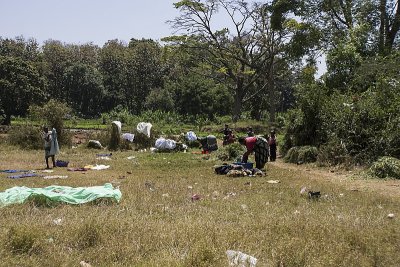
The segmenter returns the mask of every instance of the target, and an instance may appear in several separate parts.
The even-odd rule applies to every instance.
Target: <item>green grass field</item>
[[[63,204],[50,207],[36,205],[32,202],[0,208],[0,266],[79,266],[80,261],[90,262],[91,266],[229,266],[225,252],[229,249],[241,251],[258,259],[257,266],[399,266],[400,262],[400,205],[398,194],[387,194],[373,190],[350,190],[351,183],[363,184],[369,182],[353,176],[344,181],[319,177],[315,172],[302,169],[296,170],[281,162],[267,163],[267,177],[231,178],[214,174],[213,165],[221,163],[215,159],[192,153],[157,153],[126,151],[113,153],[111,161],[96,160],[96,153],[105,152],[78,148],[63,150],[58,159],[69,160],[71,167],[81,167],[88,164],[110,164],[111,168],[103,171],[69,172],[64,168],[55,168],[53,175],[68,175],[69,179],[57,180],[46,180],[36,177],[15,180],[7,178],[7,174],[0,174],[0,191],[16,186],[43,187],[54,184],[71,186],[75,187],[101,185],[108,182],[120,187],[122,198],[120,203],[99,202],[76,206]],[[2,145],[0,149],[0,169],[40,169],[44,167],[43,151],[25,151]],[[321,199],[314,201],[299,193],[303,185],[322,193]],[[193,194],[201,195],[201,199],[196,201],[190,200]],[[279,184],[268,184],[267,180],[280,180]],[[390,212],[396,215],[391,219],[387,217]],[[53,223],[57,219],[61,219],[60,225]],[[128,160],[127,156],[135,156],[134,160]],[[395,181],[378,181],[389,184]]]

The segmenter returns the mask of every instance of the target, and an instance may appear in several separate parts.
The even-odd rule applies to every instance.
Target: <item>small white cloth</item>
[[[190,131],[186,133],[186,139],[189,141],[193,141],[197,140],[197,136],[196,135],[193,131]]]
[[[124,133],[123,135],[122,133],[122,138],[131,142],[133,142],[134,138],[134,134],[130,133]]]
[[[155,148],[158,149],[166,149],[173,150],[176,146],[176,141],[170,139],[160,138],[156,140],[155,144]]]
[[[152,127],[152,124],[151,123],[141,122],[139,123],[138,123],[137,127],[137,131],[140,133],[142,133],[148,136],[149,138],[150,136],[150,131]]]
[[[257,262],[257,260],[255,257],[251,256],[239,251],[227,250],[226,253],[228,258],[229,264],[229,266],[246,267],[255,267]]]
[[[108,165],[96,165],[90,169],[95,170],[102,170],[110,168],[110,166]]]

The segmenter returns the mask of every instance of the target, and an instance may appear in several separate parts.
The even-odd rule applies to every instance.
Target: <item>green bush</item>
[[[298,161],[298,152],[300,148],[295,146],[296,147],[291,147],[287,152],[284,158],[283,158],[285,162],[292,163],[297,163]]]
[[[374,177],[383,178],[391,178],[400,179],[400,160],[396,158],[390,157],[384,156],[386,157],[382,157],[372,164],[372,165],[369,170],[369,174]]]
[[[245,151],[245,150],[244,146],[243,146],[238,143],[234,143],[221,147],[216,153],[216,157],[221,160],[224,161],[231,160],[235,160],[240,157],[242,156]]]
[[[319,148],[317,159],[319,166],[333,166],[343,164],[350,164],[352,160],[347,151],[344,145],[337,139],[332,139],[327,143],[323,145],[322,144]]]
[[[160,135],[160,132],[156,129],[153,127],[150,132],[150,137],[142,133],[139,133],[136,129],[132,132],[135,136],[133,144],[136,150],[137,149],[141,149],[153,147],[155,144],[155,142]]]
[[[127,108],[125,108],[120,105],[119,105],[116,107],[111,111],[107,114],[108,113],[103,113],[102,116],[102,120],[105,119],[103,120],[119,121],[124,124],[131,124],[134,116],[129,112]]]
[[[57,136],[60,146],[65,145],[71,147],[72,143],[71,139],[72,135],[68,133],[64,133],[64,118],[72,112],[71,108],[66,104],[52,99],[49,102],[42,106],[38,106],[34,105],[29,108],[29,113],[31,118],[40,120],[40,122],[47,125],[50,129],[55,128],[57,132]]]
[[[195,141],[186,141],[186,145],[190,148],[199,148],[200,146],[200,142],[197,140],[193,140]]]
[[[309,163],[314,162],[317,160],[318,150],[316,147],[310,146],[303,146],[299,147],[291,147],[284,158],[285,163],[286,162],[293,163]]]
[[[18,127],[12,127],[10,131],[8,133],[8,140],[10,144],[17,146],[23,149],[40,149],[44,147],[44,142],[42,139],[42,132],[40,128],[31,124],[25,124],[27,125],[22,125]]]

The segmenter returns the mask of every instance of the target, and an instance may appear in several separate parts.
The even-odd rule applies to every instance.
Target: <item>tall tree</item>
[[[269,1],[264,4],[250,4],[246,1],[240,0],[229,1],[225,0],[184,0],[175,4],[176,8],[180,10],[181,15],[170,22],[177,31],[186,32],[182,35],[163,39],[180,45],[183,49],[197,50],[201,60],[199,63],[207,65],[217,73],[216,78],[227,83],[234,98],[233,113],[233,119],[239,119],[243,104],[248,101],[254,101],[255,97],[265,90],[274,90],[274,69],[276,64],[290,56],[289,49],[293,48],[292,44],[299,32],[303,32],[303,37],[308,35],[311,28],[307,28],[304,24],[295,23],[295,19],[289,20],[293,23],[287,24],[286,18],[271,26],[271,7],[276,3]],[[228,24],[224,27],[217,28],[213,22],[219,11],[225,17]],[[272,110],[271,120],[274,120],[274,110]],[[257,81],[263,81],[256,86]],[[300,59],[299,54],[296,59]]]
[[[102,111],[101,106],[102,99],[104,95],[104,89],[102,81],[101,74],[92,66],[81,63],[77,63],[67,68],[64,75],[65,83],[65,89],[68,94],[68,102],[75,110],[80,112],[83,116],[91,116],[98,115]]]
[[[0,55],[4,56],[8,56],[20,58],[27,61],[34,62],[38,62],[40,53],[39,45],[35,39],[31,38],[27,40],[21,36],[14,39],[7,39],[9,38],[4,39],[0,37]]]
[[[105,89],[105,94],[103,104],[105,110],[109,111],[114,108],[118,105],[124,104],[124,97],[123,92],[127,85],[127,60],[126,55],[127,51],[127,45],[121,41],[117,40],[109,40],[102,48],[99,55],[99,69],[103,77],[103,81]]]
[[[357,48],[357,52],[370,55],[376,53],[385,54],[390,53],[393,47],[397,47],[399,43],[398,33],[400,29],[400,8],[398,0],[302,0],[303,13],[302,14],[303,19],[311,21],[317,24],[324,32],[326,37],[325,40],[328,46],[335,46],[340,42],[352,42]]]
[[[11,115],[19,115],[23,116],[26,115],[27,110],[30,105],[44,101],[45,94],[44,91],[44,83],[34,66],[19,58],[0,56],[0,115],[3,117],[2,124],[9,125],[11,122]]]
[[[45,76],[48,82],[48,92],[51,97],[58,100],[63,101],[67,101],[67,93],[64,88],[64,74],[66,69],[73,63],[72,56],[66,45],[59,41],[53,40],[46,40],[42,48],[43,52],[43,59],[45,67]]]
[[[139,114],[142,112],[146,97],[150,94],[151,89],[155,88],[162,87],[162,76],[163,68],[161,59],[162,51],[160,45],[156,42],[152,40],[144,39],[141,40],[131,39],[128,48],[126,58],[127,56],[127,84],[123,91],[125,105],[132,113]]]

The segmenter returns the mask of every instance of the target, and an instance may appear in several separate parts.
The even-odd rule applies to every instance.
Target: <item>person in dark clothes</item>
[[[268,141],[270,152],[270,161],[275,161],[276,159],[277,144],[275,131],[273,130],[272,130],[268,139]]]

